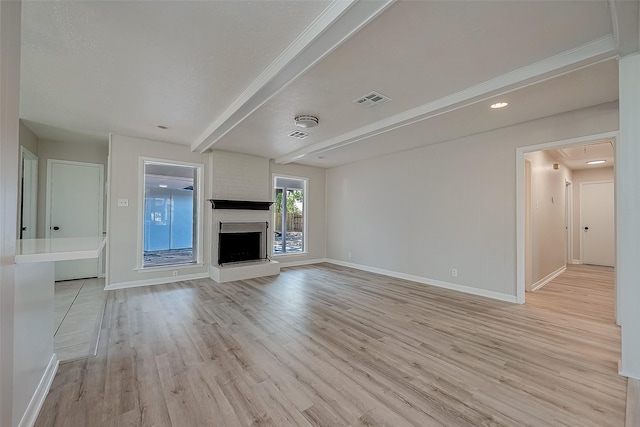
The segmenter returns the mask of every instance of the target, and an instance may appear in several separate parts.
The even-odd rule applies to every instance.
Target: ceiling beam
[[[614,36],[616,40],[618,52],[621,57],[636,52],[640,49],[640,4],[638,1],[618,0],[608,0],[608,4],[611,18],[611,23]]]
[[[522,88],[545,81],[617,56],[617,42],[612,34],[592,42],[529,65],[458,92],[372,123],[329,139],[310,145],[277,158],[276,163],[283,164],[290,163],[310,155],[316,155],[377,135],[468,106],[486,100],[497,97]]]
[[[312,24],[267,67],[221,115],[206,130],[191,146],[192,151],[203,152],[211,148],[221,138],[257,109],[276,95],[290,84],[299,76],[330,53],[381,13],[396,0],[359,1],[355,0],[334,0]]]

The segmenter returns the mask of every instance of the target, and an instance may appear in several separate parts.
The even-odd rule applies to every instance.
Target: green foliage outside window
[[[302,211],[298,207],[295,202],[303,202],[303,190],[288,190],[286,203],[287,205],[287,213],[295,215],[301,215]],[[282,190],[278,189],[276,192],[275,203],[275,213],[282,213]]]

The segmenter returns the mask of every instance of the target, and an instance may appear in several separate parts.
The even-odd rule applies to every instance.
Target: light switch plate
[[[129,206],[128,199],[118,199],[118,207],[127,207]]]

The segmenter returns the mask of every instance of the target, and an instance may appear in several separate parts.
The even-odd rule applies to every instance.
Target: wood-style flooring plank
[[[109,292],[97,357],[61,365],[35,426],[395,426],[624,426],[627,380],[616,373],[620,355],[620,331],[614,323],[613,270],[588,266],[570,266],[565,273],[536,292],[527,294],[527,305],[516,305],[328,264],[283,269],[279,276],[219,284],[205,279]],[[626,406],[627,420],[637,411]]]

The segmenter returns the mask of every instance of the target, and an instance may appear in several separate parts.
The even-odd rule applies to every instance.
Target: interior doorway
[[[580,230],[581,258],[583,264],[597,265],[611,267],[615,266],[615,230],[614,225],[615,221],[614,198],[614,181],[590,181],[581,183],[580,188]]]
[[[18,204],[20,210],[19,215],[19,222],[18,239],[32,239],[36,238],[37,200],[38,166],[38,157],[22,145],[20,151],[19,171],[20,183],[19,199]]]
[[[579,220],[583,215],[580,211],[581,190],[582,184],[595,181],[613,181],[613,165],[615,158],[615,140],[618,132],[600,134],[526,147],[517,149],[517,298],[519,303],[524,303],[526,298],[525,292],[543,286],[564,272],[566,266],[584,263],[582,246],[584,227]],[[538,186],[555,185],[554,189],[541,192],[531,188],[537,176],[547,177]],[[613,187],[610,187],[607,200],[598,202],[604,204],[611,202],[611,211],[615,212]],[[610,221],[609,235],[615,243],[615,224]],[[529,164],[533,153],[545,153]],[[597,166],[587,163],[593,160],[605,160]],[[540,230],[539,225],[545,221],[550,226]],[[604,147],[608,149],[608,155],[599,149]],[[551,238],[552,228],[558,234]],[[619,298],[615,289],[616,303]],[[602,179],[606,175],[611,179]],[[615,256],[611,265],[615,265]],[[594,172],[597,168],[601,172]]]
[[[97,237],[102,235],[103,221],[103,210],[104,166],[100,164],[49,159],[47,163],[47,184],[45,237],[50,238],[75,237]],[[55,281],[94,277],[98,277],[101,259],[89,259],[85,260],[63,261],[56,263]]]

